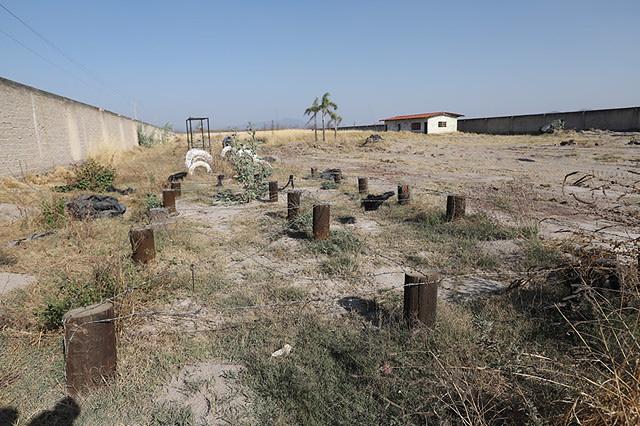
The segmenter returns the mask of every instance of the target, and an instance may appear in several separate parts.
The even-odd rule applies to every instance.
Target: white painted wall
[[[415,133],[424,133],[424,126],[426,121],[429,134],[436,134],[456,132],[457,130],[457,118],[442,115],[429,118],[430,119],[420,119],[418,120],[414,119],[394,121],[386,121],[387,129],[389,131],[411,131],[411,124],[417,122],[421,123],[420,131],[414,130]],[[441,121],[447,122],[447,126],[442,128],[438,127],[438,122]],[[399,124],[401,128],[397,128]]]
[[[446,116],[437,116],[428,119],[428,134],[437,134],[457,132],[457,118]],[[439,127],[439,122],[445,122],[447,127]]]

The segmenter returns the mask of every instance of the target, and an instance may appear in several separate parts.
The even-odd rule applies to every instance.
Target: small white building
[[[464,116],[461,114],[446,112],[432,112],[420,114],[396,116],[381,120],[385,125],[385,131],[408,131],[427,134],[436,134],[457,132],[457,118]]]

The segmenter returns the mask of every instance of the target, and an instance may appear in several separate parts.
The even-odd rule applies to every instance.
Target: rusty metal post
[[[436,316],[438,279],[436,274],[428,277],[414,276],[405,273],[404,298],[404,319],[411,328],[419,322],[431,327],[435,326]]]
[[[313,236],[314,240],[325,240],[329,238],[330,232],[330,205],[326,204],[319,205],[313,205]]]
[[[156,254],[153,228],[149,227],[133,229],[129,231],[130,242],[132,247],[132,258],[134,262],[145,264],[154,259]]]
[[[316,178],[317,176],[317,168],[312,167],[310,171],[311,173],[311,178]]]
[[[162,194],[163,203],[163,207],[167,209],[171,213],[176,213],[176,197],[177,195],[176,190],[170,189],[163,189]]]
[[[225,176],[221,174],[219,175],[217,175],[217,187],[222,187],[223,185],[223,181]]]
[[[337,184],[341,183],[343,177],[342,175],[342,171],[339,169],[335,169],[337,170],[333,173],[334,181]]]
[[[182,195],[181,190],[181,182],[177,181],[170,183],[170,189],[172,189],[176,191],[176,197],[180,197]]]
[[[410,199],[410,193],[409,186],[407,185],[398,185],[398,204],[403,205],[405,205],[409,203]]]
[[[116,336],[113,305],[109,302],[74,309],[66,313],[63,317],[66,384],[67,392],[73,396],[86,391],[95,386],[104,384],[107,378],[113,377],[116,372]]]
[[[289,223],[293,222],[298,218],[300,205],[301,191],[297,190],[294,190],[287,193],[287,219]]]
[[[368,178],[366,177],[358,177],[358,190],[360,195],[364,195],[368,194]]]
[[[446,216],[446,221],[453,221],[462,217],[465,215],[465,210],[466,206],[465,197],[457,195],[447,195]]]
[[[269,185],[269,202],[277,202],[278,200],[278,182],[276,181],[270,181],[268,185]]]

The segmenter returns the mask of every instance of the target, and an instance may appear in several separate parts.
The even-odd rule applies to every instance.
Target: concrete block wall
[[[535,134],[540,133],[540,128],[558,119],[564,120],[566,129],[580,130],[597,129],[623,132],[640,131],[640,107],[633,107],[629,108],[623,108],[553,113],[498,117],[465,119],[458,119],[458,130],[463,132],[497,134]]]
[[[138,129],[140,125],[146,134],[164,132],[160,128],[89,105],[66,98],[6,79],[0,78],[0,176],[21,176],[25,174],[44,171],[59,165],[66,165],[82,161],[99,152],[128,150],[138,146]]]

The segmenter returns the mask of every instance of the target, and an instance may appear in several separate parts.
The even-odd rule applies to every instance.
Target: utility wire
[[[64,72],[73,75],[77,78],[84,83],[87,83],[83,79],[75,74],[69,70],[54,62],[28,46],[10,34],[0,28],[0,33],[4,35],[8,38],[39,58],[46,62],[50,65]]]
[[[0,3],[0,8],[2,9],[18,21],[45,43],[60,54],[68,61],[80,69],[81,69],[93,80],[104,89],[115,92],[128,102],[131,100],[117,89],[110,87],[88,68],[68,55],[63,49],[34,28],[28,23],[17,15],[1,2]],[[23,47],[27,49],[49,63],[66,72],[70,72],[53,63],[52,62],[25,45],[15,38],[4,32],[3,33],[7,36]]]
[[[25,21],[13,12],[0,2],[0,7],[26,27],[30,31],[34,34],[49,46],[55,50],[71,63],[80,68],[88,74],[99,83],[102,85],[104,85],[89,69],[71,57],[63,50],[57,45],[35,29]]]

